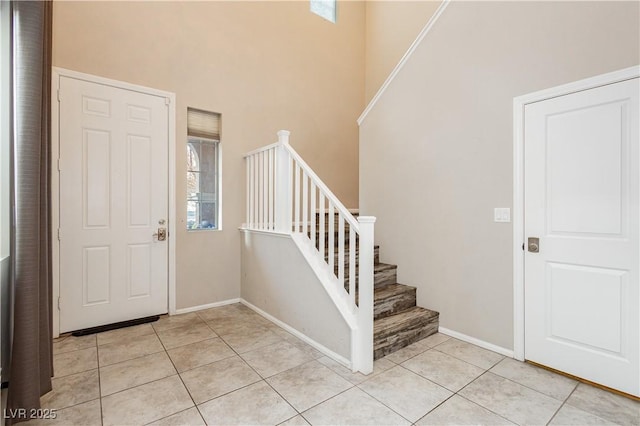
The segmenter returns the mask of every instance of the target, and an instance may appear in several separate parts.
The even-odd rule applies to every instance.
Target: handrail
[[[246,158],[261,152],[267,151],[270,149],[277,147],[279,144],[279,142],[276,142],[269,145],[256,149],[245,154],[243,158]]]
[[[335,295],[336,307],[352,327],[351,346],[352,369],[367,374],[373,370],[373,303],[374,291],[373,268],[373,242],[375,217],[359,216],[357,220],[293,148],[289,143],[290,132],[282,129],[278,134],[278,142],[246,153],[247,207],[245,229],[291,234],[302,249],[310,255],[317,267],[316,273],[329,293]]]

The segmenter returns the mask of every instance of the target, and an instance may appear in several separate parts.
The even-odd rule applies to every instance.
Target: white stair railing
[[[304,237],[326,265],[330,278],[328,285],[333,286],[347,300],[348,311],[342,315],[350,316],[355,327],[352,331],[351,346],[352,369],[367,374],[373,370],[373,306],[374,284],[373,278],[374,234],[375,217],[354,217],[289,144],[290,131],[282,130],[278,132],[278,142],[246,154],[247,196],[246,229],[295,234]]]

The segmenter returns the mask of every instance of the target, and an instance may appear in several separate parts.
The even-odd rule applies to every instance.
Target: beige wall
[[[334,25],[310,13],[308,2],[55,2],[54,7],[54,65],[65,68],[174,92],[177,96],[177,237],[177,307],[182,308],[240,297],[240,227],[245,213],[245,179],[243,154],[252,149],[274,142],[279,128],[292,130],[291,143],[347,207],[358,207],[358,131],[356,119],[364,107],[364,4],[359,2],[340,2],[338,23]],[[185,231],[186,161],[184,145],[186,132],[186,111],[189,106],[222,113],[223,197],[223,230],[219,232],[190,232]]]
[[[366,102],[370,101],[406,52],[441,3],[439,0],[406,1],[400,0],[372,1],[366,0],[366,41],[365,90]]]
[[[351,359],[351,343],[352,331],[315,272],[294,240],[288,235],[271,235],[258,232],[244,232],[241,243],[242,251],[242,275],[241,296],[246,301],[288,325],[318,344],[341,357],[346,361]]]
[[[512,225],[493,222],[493,207],[512,207],[512,107],[513,97],[638,64],[640,60],[640,2],[591,2],[452,2],[361,126],[360,145],[360,210],[364,214],[377,216],[376,239],[381,246],[381,260],[399,264],[399,282],[418,287],[418,305],[441,311],[442,326],[506,348],[513,348]]]

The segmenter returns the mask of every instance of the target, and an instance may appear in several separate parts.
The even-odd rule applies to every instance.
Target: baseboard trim
[[[509,349],[504,348],[496,345],[464,334],[459,332],[442,327],[439,327],[439,333],[452,337],[465,342],[470,343],[485,349],[489,350],[511,358],[515,357],[514,356],[514,351]]]
[[[244,299],[240,299],[240,303],[241,303],[254,311],[263,317],[272,322],[303,341],[330,358],[331,358],[338,362],[347,368],[352,369],[351,361],[329,349],[280,320],[276,318],[254,305]]]
[[[240,302],[242,300],[239,298],[233,298],[235,299],[230,299],[218,302],[194,306],[186,308],[177,309],[175,313],[180,314],[189,313],[211,308],[219,307]]]

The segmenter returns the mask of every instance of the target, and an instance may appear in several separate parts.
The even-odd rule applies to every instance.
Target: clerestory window
[[[336,0],[310,0],[310,11],[333,23],[336,23]]]

